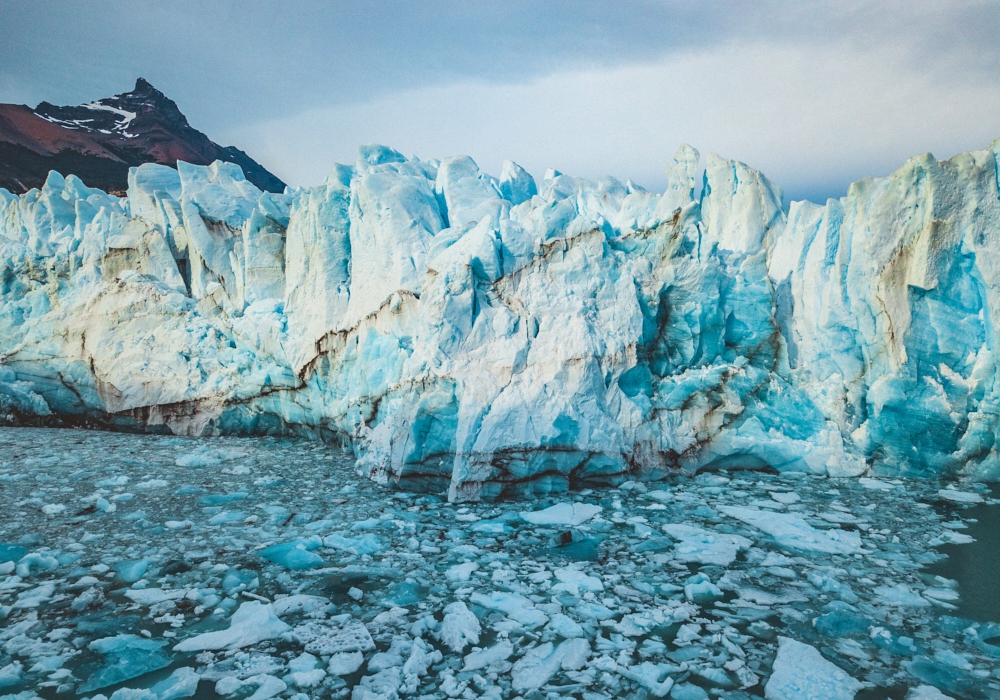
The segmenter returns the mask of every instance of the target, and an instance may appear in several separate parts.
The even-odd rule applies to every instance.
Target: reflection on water
[[[976,539],[974,543],[958,545],[943,545],[938,549],[949,558],[927,568],[929,573],[957,580],[961,597],[956,615],[980,622],[1000,622],[1000,529],[1000,505],[984,504],[962,510],[948,505],[941,506],[950,510],[945,516],[960,513],[969,528],[960,531]],[[993,497],[1000,495],[999,485],[992,485]]]

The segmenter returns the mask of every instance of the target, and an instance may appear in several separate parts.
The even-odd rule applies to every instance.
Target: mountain
[[[78,176],[88,185],[118,195],[126,193],[128,168],[146,163],[157,163],[175,167],[178,160],[198,165],[207,165],[219,160],[238,164],[250,182],[265,191],[282,192],[285,184],[245,153],[234,147],[221,147],[190,125],[175,103],[141,77],[132,91],[79,106],[57,106],[43,101],[34,110],[24,105],[0,104],[0,186],[18,194],[43,185],[50,170]]]
[[[42,190],[18,197],[0,190],[0,416],[190,434],[297,433],[351,443],[364,475],[444,491],[456,500],[537,494],[662,475],[672,470],[769,469],[841,477],[864,474],[1000,476],[1000,210],[997,143],[941,162],[928,154],[911,159],[889,177],[861,179],[840,200],[783,203],[782,189],[745,164],[708,155],[701,192],[694,191],[701,156],[684,145],[667,168],[667,191],[654,194],[607,176],[593,181],[550,171],[540,183],[511,161],[493,178],[466,156],[426,162],[381,146],[365,146],[354,165],[337,165],[321,186],[279,194],[260,192],[232,163],[141,165],[129,179],[128,199],[110,198],[73,177],[50,176]]]

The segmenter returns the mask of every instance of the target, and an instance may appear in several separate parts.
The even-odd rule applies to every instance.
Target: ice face
[[[611,178],[588,181],[553,171],[539,184],[515,163],[506,162],[498,179],[482,172],[468,156],[427,162],[372,144],[353,165],[338,165],[321,186],[282,194],[260,193],[233,164],[142,166],[132,171],[125,200],[88,188],[75,176],[51,175],[43,188],[18,197],[0,190],[0,413],[8,420],[62,419],[191,435],[289,432],[351,442],[361,473],[466,500],[620,483],[628,472],[649,479],[673,469],[760,467],[833,475],[967,474],[991,478],[1000,474],[995,438],[1000,412],[995,354],[1000,323],[1000,205],[996,145],[941,162],[928,155],[912,159],[889,178],[860,180],[841,200],[784,205],[781,189],[744,164],[709,156],[700,195],[694,196],[699,154],[683,145],[667,169],[669,186],[661,196]],[[209,451],[177,456],[178,466],[201,469],[224,458]]]
[[[614,488],[559,494],[532,502],[453,504],[440,495],[402,493],[356,475],[351,455],[322,442],[282,438],[184,438],[71,430],[0,428],[0,487],[8,504],[0,513],[0,698],[72,697],[162,700],[185,697],[380,698],[534,698],[545,697],[694,699],[906,697],[1000,698],[1000,625],[989,616],[966,619],[967,585],[924,568],[967,544],[946,544],[941,532],[973,532],[1000,503],[974,479],[949,482],[927,477],[871,480],[816,475],[758,473],[674,475],[651,487],[633,481]],[[177,458],[213,449],[219,459],[211,465],[178,467]],[[300,555],[315,555],[322,565],[288,566]],[[94,507],[97,494],[121,507],[112,512]],[[238,502],[243,518],[217,518]]]

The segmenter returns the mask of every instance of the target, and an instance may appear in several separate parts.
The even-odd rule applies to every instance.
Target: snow
[[[780,637],[777,657],[774,662],[772,674],[765,687],[765,697],[769,700],[852,700],[863,685],[826,659],[813,647],[786,637]]]
[[[656,194],[610,177],[588,180],[553,171],[540,183],[511,161],[494,178],[465,155],[429,162],[377,145],[363,146],[354,164],[337,165],[317,187],[278,194],[261,192],[231,163],[140,166],[130,173],[126,199],[86,187],[79,178],[51,173],[43,188],[18,196],[0,191],[0,410],[18,420],[49,416],[188,436],[257,433],[336,435],[351,442],[359,472],[379,482],[402,481],[422,490],[446,486],[452,502],[565,493],[572,484],[654,479],[670,471],[769,467],[779,472],[868,478],[873,491],[896,491],[893,479],[910,475],[998,476],[1000,460],[993,438],[1000,426],[1000,384],[994,381],[1000,344],[1000,276],[991,257],[1000,246],[1000,200],[996,197],[998,144],[942,162],[927,155],[911,158],[889,177],[863,180],[823,205],[783,201],[782,189],[745,164],[681,147],[667,164],[668,187]],[[179,443],[175,460],[202,473],[232,460]],[[792,509],[796,488],[766,499]],[[693,185],[703,163],[705,183],[696,197]],[[123,130],[132,113],[117,110]],[[109,511],[121,505],[101,495]],[[952,488],[940,498],[963,498]]]

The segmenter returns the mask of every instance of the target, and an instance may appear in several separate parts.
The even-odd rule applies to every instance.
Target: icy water
[[[976,542],[960,545],[944,545],[940,549],[948,558],[930,568],[933,573],[959,581],[963,591],[962,599],[957,604],[960,615],[981,622],[1000,622],[1000,504],[984,504],[964,509],[961,514],[966,527],[960,531],[973,538]],[[949,504],[941,504],[944,509],[950,508]],[[997,492],[994,486],[993,495]]]
[[[931,685],[953,698],[1000,698],[1000,627],[965,605],[996,588],[996,578],[967,577],[960,558],[996,533],[995,502],[980,485],[916,480],[841,479],[735,472],[563,494],[528,502],[449,504],[439,496],[396,493],[355,476],[350,456],[321,443],[264,438],[189,439],[76,431],[0,428],[0,698],[110,697],[119,700],[171,700],[175,698],[349,698],[361,700],[472,698],[682,700],[713,698],[788,697],[788,682],[833,679],[816,698],[933,698]]]

